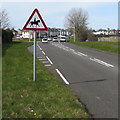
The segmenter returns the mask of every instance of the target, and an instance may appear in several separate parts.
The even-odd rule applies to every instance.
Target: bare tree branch
[[[0,28],[1,28],[5,29],[10,27],[10,23],[7,12],[5,10],[1,10],[3,11],[0,11]]]
[[[65,22],[65,27],[68,29],[70,29],[75,32],[78,39],[79,40],[80,40],[82,35],[83,35],[84,32],[82,32],[86,30],[84,29],[87,29],[88,19],[88,14],[85,10],[84,12],[81,8],[75,9],[77,8],[73,8],[73,10],[72,8],[66,17]]]

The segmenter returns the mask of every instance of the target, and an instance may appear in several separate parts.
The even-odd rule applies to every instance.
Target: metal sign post
[[[23,26],[23,30],[34,30],[34,43],[33,58],[33,81],[36,81],[36,31],[44,31],[48,30],[48,29],[39,12],[36,8],[32,13],[28,20],[27,21],[24,27]]]
[[[33,81],[37,80],[36,79],[36,31],[34,31],[34,48],[33,53],[34,51],[33,56],[33,63],[34,61],[33,66]]]

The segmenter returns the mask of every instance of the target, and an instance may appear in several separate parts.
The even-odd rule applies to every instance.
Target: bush
[[[87,32],[86,28],[85,28],[81,26],[82,27],[79,27],[76,31],[75,35],[77,40],[80,41],[86,41],[87,37]]]
[[[79,41],[98,41],[98,37],[94,35],[92,31],[91,30],[83,29],[85,28],[80,28],[76,33],[76,39]]]
[[[94,35],[92,31],[90,30],[88,30],[87,35],[87,40],[90,41],[98,41],[98,37]]]
[[[13,35],[12,31],[8,29],[6,30],[2,29],[2,43],[8,43],[12,42],[12,39]]]

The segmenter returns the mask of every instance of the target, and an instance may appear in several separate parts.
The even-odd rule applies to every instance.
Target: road
[[[52,42],[45,44],[38,42],[37,45],[37,57],[45,66],[50,68],[52,70],[54,69],[56,72],[61,78],[65,84],[65,85],[69,87],[78,98],[86,107],[91,115],[95,118],[118,118],[118,56],[110,53],[105,52],[101,52],[101,51],[83,47],[66,42],[67,43]],[[32,51],[33,46],[29,48]]]

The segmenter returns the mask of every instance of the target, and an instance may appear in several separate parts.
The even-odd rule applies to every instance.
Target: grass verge
[[[33,39],[14,39],[11,41],[16,42],[33,42],[35,40]],[[35,39],[38,41],[42,41],[42,39],[40,38]]]
[[[4,44],[3,47],[3,60],[2,58],[3,66],[3,84],[2,82],[3,87],[2,96],[3,102],[2,104],[3,108],[2,112],[3,118],[89,118],[91,117],[86,111],[84,106],[77,100],[66,86],[62,84],[61,80],[58,79],[58,78],[48,71],[49,70],[42,65],[38,60],[37,63],[37,81],[33,83],[32,76],[32,61],[32,57],[31,53],[28,52],[27,47],[29,45],[33,43],[16,43],[8,44]]]
[[[105,42],[101,41],[98,42],[96,41],[97,42],[93,41],[83,42],[75,41],[75,43],[73,39],[70,39],[70,42],[74,44],[77,44],[78,45],[87,47],[96,49],[109,52],[117,54],[120,54],[120,43],[118,42],[111,42],[103,41]]]

